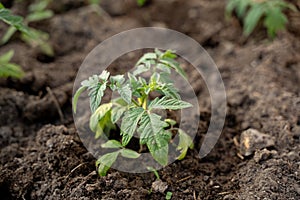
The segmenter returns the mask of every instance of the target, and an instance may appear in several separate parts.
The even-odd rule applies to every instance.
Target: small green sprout
[[[113,140],[109,140],[102,148],[118,148],[119,150],[101,156],[96,163],[100,176],[104,176],[108,170],[116,160],[119,155],[128,158],[137,158],[139,153],[133,151],[126,148],[135,134],[138,134],[140,145],[147,147],[152,156],[160,165],[164,166],[168,164],[169,144],[176,145],[180,155],[176,158],[180,160],[184,158],[187,152],[188,148],[193,148],[193,142],[189,135],[181,129],[174,127],[177,123],[174,119],[162,118],[157,111],[162,110],[179,110],[192,107],[191,104],[182,100],[170,77],[171,71],[174,70],[186,80],[186,75],[184,71],[175,60],[176,56],[171,50],[162,52],[156,49],[155,52],[147,53],[140,58],[136,64],[132,73],[128,71],[127,76],[121,75],[111,76],[109,72],[105,70],[99,75],[94,75],[86,80],[82,81],[81,86],[74,95],[73,100],[73,109],[75,114],[78,97],[87,89],[90,102],[90,107],[92,114],[90,118],[90,128],[95,134],[95,138],[100,138],[104,133],[108,134],[111,130],[116,128],[115,124],[121,120],[120,132],[121,142]],[[121,96],[109,102],[101,104],[102,97],[107,89],[117,92]],[[179,141],[178,145],[172,143],[172,137],[174,133],[179,133]],[[150,78],[146,79],[140,76],[146,72],[151,74]],[[150,98],[153,93],[160,95],[155,98]]]
[[[148,166],[147,169],[148,170],[152,172],[153,172],[153,173],[158,181],[159,179],[160,181],[160,177],[157,170],[154,168],[150,166]]]
[[[6,23],[10,26],[2,38],[0,42],[1,45],[6,44],[17,31],[21,31],[21,39],[28,44],[33,47],[38,46],[42,52],[49,56],[53,56],[54,54],[53,50],[51,46],[48,42],[49,37],[48,33],[38,30],[34,28],[28,27],[28,23],[44,20],[53,17],[53,11],[46,9],[51,0],[42,0],[40,1],[36,1],[30,5],[28,11],[28,15],[24,18],[20,16],[12,14],[10,10],[5,8],[1,3],[0,6],[0,19]]]
[[[20,66],[16,64],[12,63],[10,63],[10,61],[14,54],[14,52],[15,51],[11,50],[6,53],[0,56],[0,77],[4,77],[4,78],[8,77],[21,78],[24,74],[24,73]]]
[[[172,192],[170,192],[168,191],[165,198],[166,200],[170,200],[172,197]]]
[[[263,24],[267,29],[268,34],[270,38],[274,38],[277,32],[281,30],[285,29],[285,25],[287,24],[288,20],[283,12],[285,9],[289,9],[296,10],[293,5],[282,0],[229,0],[226,9],[227,15],[231,15],[233,11],[236,11],[237,16],[243,20],[244,26],[244,33],[247,37],[251,34],[261,19],[263,20]]]

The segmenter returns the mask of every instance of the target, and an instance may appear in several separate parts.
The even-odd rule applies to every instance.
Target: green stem
[[[140,106],[146,110],[147,110],[147,95],[143,95],[142,97],[138,98],[139,106]]]
[[[143,104],[142,106],[146,111],[147,107],[147,98],[144,98]]]
[[[137,101],[136,102],[133,98],[132,101],[135,105],[139,107],[140,106]]]

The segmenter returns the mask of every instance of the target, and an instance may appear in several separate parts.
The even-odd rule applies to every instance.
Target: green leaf
[[[277,32],[280,30],[284,29],[286,24],[288,21],[285,15],[283,14],[281,9],[277,7],[272,7],[266,11],[266,16],[264,20],[264,24],[267,28],[269,37],[273,38],[275,37]]]
[[[89,4],[93,4],[91,5],[96,4],[96,5],[100,4],[101,0],[89,0]]]
[[[138,5],[140,6],[144,6],[147,1],[148,0],[137,0]]]
[[[182,129],[178,129],[179,137],[179,143],[177,149],[181,151],[181,153],[177,158],[178,160],[182,160],[185,157],[188,150],[188,148],[194,149],[193,148],[193,141],[190,136],[185,133]]]
[[[42,11],[46,9],[49,3],[49,0],[41,0],[37,1],[33,3],[29,6],[29,12],[33,13],[32,12]]]
[[[142,116],[145,111],[143,108],[139,107],[134,107],[125,112],[125,115],[122,120],[121,128],[122,142],[123,146],[126,146],[129,142],[133,136],[139,122]]]
[[[0,11],[0,19],[6,23],[10,25],[20,25],[18,24],[22,23],[23,19],[21,16],[13,15],[10,10],[5,8],[1,8]]]
[[[240,0],[229,0],[226,6],[226,11],[228,14],[232,14],[233,11],[237,6]]]
[[[54,51],[50,43],[46,40],[40,40],[42,41],[38,43],[40,44],[38,44],[41,51],[42,52],[46,55],[52,57],[54,56]]]
[[[177,123],[175,120],[171,119],[165,119],[164,121],[166,122],[172,126],[176,125]]]
[[[47,10],[43,11],[38,11],[30,14],[26,17],[26,21],[29,22],[39,21],[51,18],[54,14],[51,10]]]
[[[157,56],[160,57],[163,55],[163,52],[156,48],[155,47],[154,51]]]
[[[163,129],[169,125],[166,122],[162,121],[160,116],[156,114],[152,113],[144,113],[141,119],[140,124],[138,131],[140,134],[140,144],[144,144],[146,143],[149,150],[154,159],[163,166],[167,164],[168,160],[168,145],[170,138],[170,134]]]
[[[187,78],[186,74],[179,64],[179,63],[174,60],[175,59],[167,58],[161,58],[163,59],[159,59],[159,62],[166,65],[166,66],[170,66],[168,67],[172,68],[180,75],[186,80],[187,80]]]
[[[149,104],[149,109],[167,109],[174,110],[183,109],[185,108],[192,107],[192,104],[189,103],[184,101],[172,98],[166,97],[166,96],[160,99],[158,98],[156,98]]]
[[[123,84],[125,80],[124,75],[118,75],[114,76],[111,76],[110,79],[110,88],[114,91]]]
[[[232,15],[232,13],[236,6],[238,1],[236,0],[229,0],[226,6],[225,11],[225,15],[227,19],[230,19]]]
[[[121,155],[126,158],[130,158],[135,159],[139,157],[140,155],[140,154],[132,150],[128,149],[123,149],[121,150],[120,151]]]
[[[109,169],[113,164],[116,160],[120,152],[119,151],[115,151],[117,152],[108,153],[100,157],[96,162],[96,166],[98,169],[98,173],[100,176],[104,176],[108,173],[107,172]]]
[[[95,135],[95,139],[97,139],[104,133],[111,133],[109,132],[113,129],[116,129],[115,123],[114,125],[111,121],[111,111],[108,111],[99,121],[99,123],[97,125],[95,133],[96,133]]]
[[[127,107],[125,106],[116,106],[112,108],[111,113],[111,119],[112,123],[116,123],[122,116],[127,109]]]
[[[131,86],[132,92],[132,96],[134,96],[138,98],[142,97],[141,96],[141,94],[139,92],[139,88],[141,88],[142,87],[140,83],[135,76],[130,73],[128,73],[129,83]]]
[[[169,138],[164,135],[162,134],[164,133],[159,133],[162,135],[156,135],[148,139],[146,144],[151,154],[156,161],[163,166],[166,166],[168,163],[168,153],[169,145],[168,147],[169,142]]]
[[[127,85],[124,85],[120,87],[116,90],[118,90],[118,92],[123,99],[125,101],[129,104],[131,103],[132,97],[132,92],[129,84],[125,84]]]
[[[77,104],[79,97],[83,91],[84,91],[88,88],[85,86],[81,86],[76,92],[73,98],[72,104],[73,106],[73,112],[76,113],[77,108]]]
[[[142,87],[147,86],[147,81],[142,77],[138,77],[138,80],[139,82]]]
[[[24,74],[24,73],[20,66],[16,64],[12,63],[10,63],[11,58],[12,58],[14,53],[13,50],[11,50],[7,52],[0,56],[0,77],[4,77],[4,78],[8,77],[21,78]]]
[[[0,63],[8,63],[12,58],[14,54],[14,50],[9,50],[9,51],[0,56]]]
[[[160,75],[160,81],[162,84],[166,84],[171,83],[173,86],[174,83],[169,73],[163,72],[161,72]]]
[[[82,82],[82,86],[86,86],[88,88],[90,100],[90,105],[92,113],[100,106],[102,98],[104,95],[104,91],[106,90],[107,80],[109,76],[109,72],[108,72],[104,70],[99,76],[97,75],[90,76],[89,79]]]
[[[177,56],[174,51],[170,50],[165,51],[162,55],[161,53],[161,58],[168,58],[173,59],[177,58]]]
[[[6,44],[11,38],[15,33],[17,30],[14,26],[10,26],[7,31],[6,31],[4,35],[1,39],[0,44],[3,45],[1,44]]]
[[[117,89],[118,92],[123,99],[124,100],[129,104],[131,103],[132,94],[131,89],[129,84],[123,84],[125,81],[124,75],[117,75],[115,76],[111,76],[110,79],[110,83],[111,81],[110,87],[113,91]]]
[[[135,76],[143,73],[149,71],[150,68],[148,66],[141,64],[143,65],[138,65],[134,71],[133,72],[134,77]]]
[[[29,28],[30,33],[31,33],[30,35],[21,33],[21,39],[28,44],[33,47],[37,47],[45,54],[49,56],[53,56],[54,55],[54,51],[52,47],[48,41],[49,37],[49,34],[45,32],[33,28]]]
[[[0,9],[5,8],[1,2],[0,4]]]
[[[151,88],[152,86],[154,89],[160,80],[160,74],[156,72],[154,72],[150,78],[149,84]]]
[[[171,70],[170,69],[167,65],[160,63],[159,64],[158,63],[156,67],[158,67],[156,68],[162,71],[168,73],[166,74],[171,74]]]
[[[157,134],[159,134],[165,130],[163,129],[169,125],[165,122],[161,120],[161,116],[158,115],[154,113],[151,113],[145,112],[141,118],[140,125],[138,131],[140,134],[140,142],[141,144],[145,144],[147,140]]]
[[[108,141],[100,146],[103,148],[122,148],[122,145],[119,141],[115,140],[108,140]]]
[[[97,108],[95,112],[91,115],[90,120],[90,129],[94,132],[96,132],[97,128],[97,126],[100,120],[110,111],[112,107],[112,103],[105,103],[107,104],[103,104]]]
[[[168,83],[166,84],[159,83],[159,87],[156,88],[156,90],[162,93],[166,96],[171,98],[180,99],[180,96],[177,89],[176,89],[172,83]]]
[[[9,77],[20,78],[24,76],[24,73],[20,66],[12,63],[0,63],[0,77],[5,77],[3,78]]]
[[[236,8],[237,13],[238,17],[242,18],[244,15],[247,8],[251,3],[251,0],[243,0],[239,1],[239,2]]]
[[[147,53],[145,54],[140,58],[136,64],[136,66],[138,66],[143,63],[147,62],[147,60],[153,60],[157,59],[157,55],[154,53]]]
[[[258,22],[263,15],[264,13],[264,8],[259,5],[253,5],[250,9],[245,18],[244,19],[244,33],[247,37],[248,36],[252,33]]]
[[[165,200],[171,200],[172,196],[173,193],[169,191],[168,191],[165,198],[167,199]]]
[[[111,101],[114,105],[119,106],[127,106],[128,104],[120,97],[118,98],[112,99]]]
[[[5,8],[1,8],[0,11],[0,20],[1,20],[6,23],[12,26],[13,26],[20,31],[28,35],[32,35],[31,34],[28,27],[23,23],[23,18],[20,16],[11,14],[11,12],[10,10]]]
[[[103,70],[101,74],[100,73],[99,78],[103,81],[107,81],[110,75],[110,73],[108,71],[104,70]]]

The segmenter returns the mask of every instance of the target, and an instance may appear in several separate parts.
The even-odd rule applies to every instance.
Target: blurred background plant
[[[258,25],[260,21],[264,24],[263,25],[267,30],[268,35],[270,38],[274,38],[279,30],[283,30],[288,22],[288,20],[284,12],[286,9],[290,9],[296,12],[296,9],[294,5],[283,0],[229,0],[226,7],[226,13],[227,17],[231,17],[234,12],[237,16],[237,17],[243,21],[244,36],[249,36],[254,30]]]
[[[10,26],[6,32],[2,37],[1,42],[0,40],[0,45],[3,45],[7,43],[17,31],[20,31],[20,39],[32,47],[38,47],[41,51],[41,52],[50,57],[54,56],[54,52],[53,49],[48,41],[49,39],[49,34],[43,31],[31,27],[28,25],[32,22],[36,22],[51,18],[55,14],[50,10],[46,8],[52,0],[36,0],[31,4],[29,5],[28,9],[28,13],[25,18],[21,17],[22,16],[13,15],[9,9],[6,9],[1,3],[1,14],[0,19],[2,20]]]
[[[0,56],[0,77],[8,78],[7,77],[19,78],[23,77],[24,73],[20,66],[16,64],[10,62],[14,54],[14,52],[15,51],[11,50]]]
[[[20,78],[22,77],[24,73],[20,66],[16,64],[10,62],[14,54],[14,50],[11,50],[7,52],[0,56],[0,77],[5,77],[3,78],[9,77]],[[21,16],[13,15],[9,9],[4,8],[4,7],[0,2],[0,20],[1,20],[12,27],[16,30],[18,30],[25,35],[27,35],[31,38],[31,34],[28,27],[23,23],[23,19]]]

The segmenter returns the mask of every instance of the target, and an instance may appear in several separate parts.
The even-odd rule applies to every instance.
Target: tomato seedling
[[[182,100],[179,93],[170,77],[172,70],[176,71],[179,74],[186,80],[186,74],[179,64],[175,59],[177,56],[170,50],[163,52],[156,49],[154,52],[144,54],[138,61],[135,66],[133,72],[128,72],[126,77],[122,75],[111,76],[109,72],[105,70],[99,75],[94,75],[81,82],[81,87],[78,89],[73,98],[73,109],[75,114],[78,97],[86,90],[88,91],[91,112],[90,123],[90,129],[95,133],[95,137],[98,138],[116,127],[115,124],[121,120],[120,133],[121,141],[110,140],[101,146],[104,148],[114,148],[119,150],[103,155],[99,158],[96,163],[99,175],[105,176],[108,170],[116,160],[119,155],[128,158],[137,158],[140,156],[139,152],[126,148],[136,132],[139,137],[139,144],[147,147],[152,156],[159,164],[163,166],[167,165],[168,161],[169,146],[174,132],[179,134],[179,143],[176,145],[181,154],[176,158],[180,160],[185,157],[188,148],[193,148],[193,142],[189,135],[185,133],[182,129],[174,127],[177,123],[174,119],[168,118],[164,118],[158,114],[157,110],[178,110],[192,107],[192,104]],[[117,92],[120,97],[114,99],[107,103],[101,104],[102,97],[107,89]],[[151,74],[150,79],[143,78],[141,75],[147,72]],[[159,93],[159,96],[153,99],[149,96],[154,93]]]

